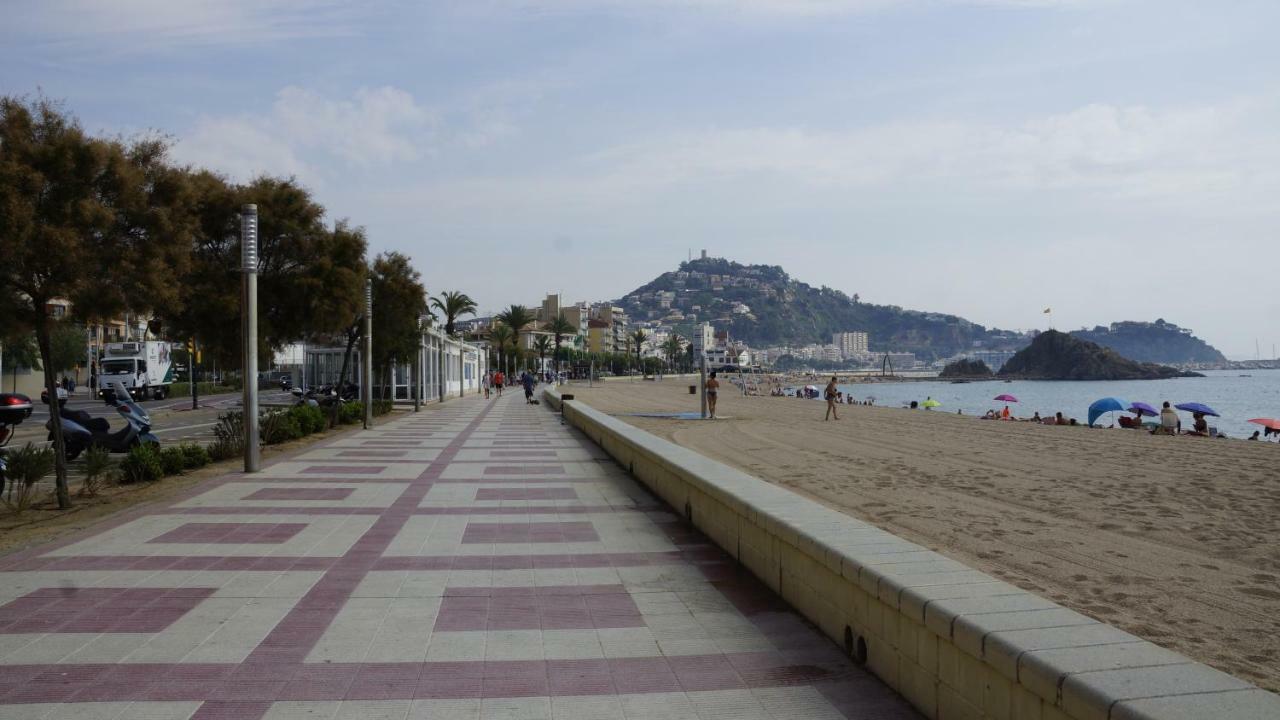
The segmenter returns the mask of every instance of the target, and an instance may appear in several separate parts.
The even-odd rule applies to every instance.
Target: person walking
[[[482,380],[483,386],[483,390],[485,399],[490,399],[490,389],[492,373],[490,372],[486,372]]]
[[[705,384],[708,409],[710,419],[716,419],[716,405],[720,384],[717,378],[717,372],[713,370]]]
[[[525,371],[522,375],[521,379],[527,404],[533,404],[533,391],[536,380],[532,374],[527,371]]]
[[[497,397],[501,398],[503,394],[503,390],[505,382],[505,377],[502,371],[498,370],[494,376],[493,383],[496,389]]]
[[[826,416],[823,421],[828,421],[833,418],[839,420],[836,406],[836,402],[839,392],[837,388],[837,377],[833,376],[823,391],[827,406]]]

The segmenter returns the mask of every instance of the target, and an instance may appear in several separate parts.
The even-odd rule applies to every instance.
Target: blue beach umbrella
[[[1191,403],[1183,403],[1175,405],[1176,409],[1194,413],[1199,413],[1210,416],[1221,417],[1218,413],[1208,406],[1201,403],[1189,402]]]
[[[1106,397],[1096,401],[1089,406],[1088,411],[1088,423],[1091,427],[1098,417],[1107,412],[1119,411],[1123,412],[1131,405],[1120,398],[1112,397]]]

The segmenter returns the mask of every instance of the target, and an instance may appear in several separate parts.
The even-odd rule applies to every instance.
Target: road
[[[152,432],[164,443],[193,442],[210,442],[213,438],[212,429],[217,423],[218,415],[241,406],[241,395],[237,392],[199,397],[199,409],[192,410],[190,398],[169,397],[163,400],[150,400],[140,403],[153,418]],[[48,432],[44,426],[48,419],[48,407],[35,398],[35,407],[31,416],[16,427],[12,445],[20,445],[27,442],[44,443]],[[92,417],[106,417],[113,431],[121,426],[115,409],[102,401],[91,397],[85,392],[80,392],[68,401],[67,407],[88,412]],[[276,391],[262,391],[259,398],[262,404],[293,404],[292,394]]]

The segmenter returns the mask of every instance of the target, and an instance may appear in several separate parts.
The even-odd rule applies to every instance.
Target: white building
[[[868,333],[859,331],[833,333],[832,344],[838,347],[844,358],[847,358],[868,352],[868,346],[869,338]]]

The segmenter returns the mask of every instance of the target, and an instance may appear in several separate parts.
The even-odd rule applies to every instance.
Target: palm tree
[[[539,373],[545,369],[545,364],[544,360],[546,355],[553,350],[551,338],[545,335],[538,335],[533,344],[533,349],[537,351],[539,360],[538,367]]]
[[[477,305],[474,300],[464,293],[455,291],[446,291],[441,293],[439,297],[431,298],[431,305],[440,310],[445,319],[444,329],[447,334],[454,335],[456,328],[456,322],[462,315],[474,315],[477,309]]]
[[[506,356],[506,349],[508,345],[513,339],[515,335],[511,328],[503,324],[499,323],[494,325],[490,334],[490,339],[497,351],[498,359],[498,368],[505,370],[503,362]]]
[[[512,330],[514,335],[512,343],[516,361],[520,361],[523,354],[523,349],[520,345],[520,332],[528,325],[536,320],[536,315],[526,306],[514,304],[509,306],[507,310],[497,313],[495,319],[505,324]]]
[[[451,336],[455,333],[457,319],[464,315],[474,315],[477,308],[476,302],[464,293],[457,291],[443,291],[438,298],[431,298],[431,305],[440,310],[445,319],[445,332]],[[464,395],[465,391],[463,382],[465,355],[460,346],[459,351],[459,372],[460,398]],[[446,394],[444,379],[445,373],[441,371],[441,381],[440,396],[443,401]],[[444,344],[441,342],[441,364],[442,371],[444,364]]]
[[[629,335],[632,347],[635,353],[637,364],[642,371],[642,375],[645,375],[641,359],[642,347],[647,337],[647,333],[642,329],[638,328]]]
[[[672,372],[675,372],[675,367],[676,357],[682,354],[683,350],[683,338],[677,334],[673,334],[663,343],[663,350],[666,355],[671,366]]]
[[[565,335],[577,334],[578,328],[576,327],[567,320],[562,312],[549,324],[547,328],[554,336],[554,342],[557,365],[557,373],[560,369],[561,347],[562,340]]]

